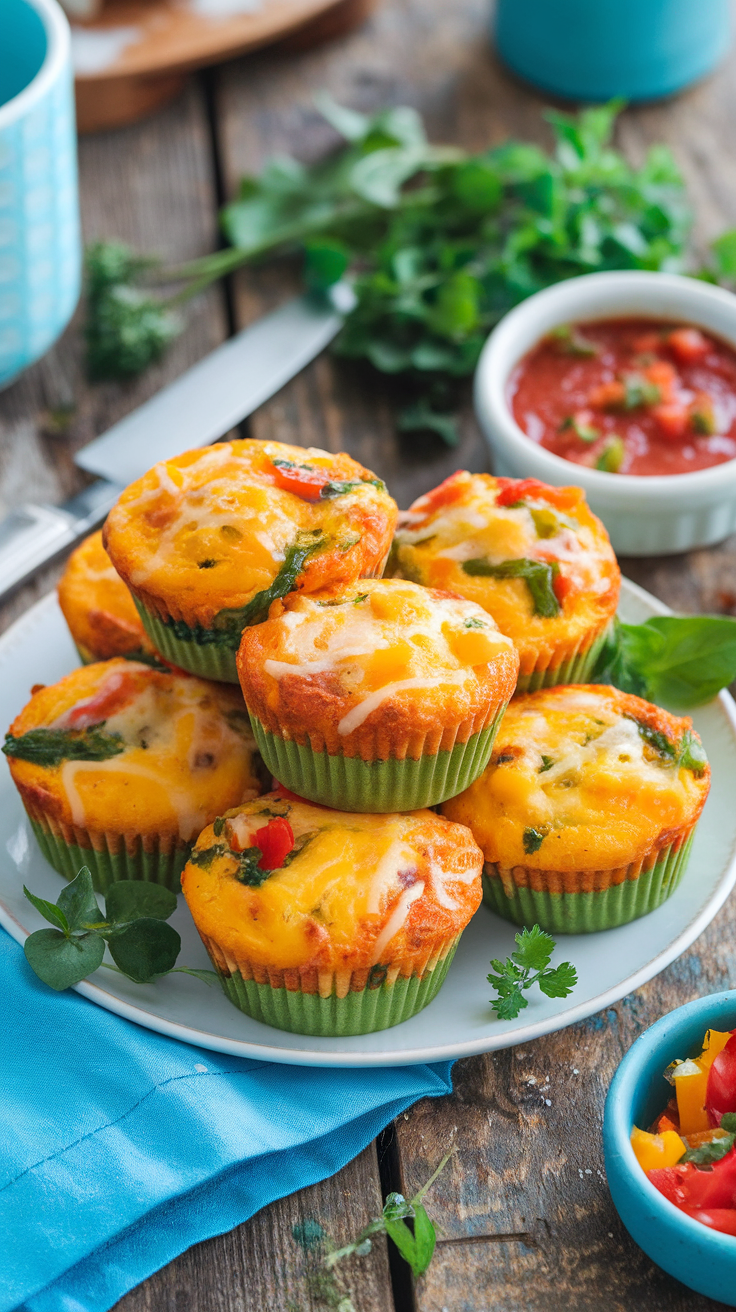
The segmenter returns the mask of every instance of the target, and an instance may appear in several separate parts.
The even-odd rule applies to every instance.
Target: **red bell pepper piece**
[[[461,495],[464,483],[464,471],[459,470],[449,476],[433,489],[424,494],[420,499],[427,513],[431,513],[443,506],[451,503]]]
[[[548,494],[551,489],[539,480],[533,478],[521,479],[511,479],[500,476],[497,480],[499,487],[496,500],[496,505],[506,507],[530,497],[540,497],[544,499],[549,499]]]
[[[721,1116],[728,1112],[736,1112],[736,1031],[732,1031],[732,1036],[710,1066],[706,1094],[706,1108],[713,1123],[719,1125]]]
[[[683,1208],[707,1209],[736,1208],[736,1148],[733,1149],[710,1169],[700,1169],[692,1163],[648,1171],[647,1176],[656,1188],[676,1206]]]
[[[736,1208],[715,1208],[703,1209],[686,1207],[682,1210],[693,1219],[715,1230],[729,1235],[736,1236]]]
[[[134,672],[126,670],[118,670],[111,673],[96,693],[80,702],[69,710],[63,718],[65,726],[74,729],[83,729],[99,723],[122,708],[133,699],[140,683]]]
[[[276,485],[282,489],[292,493],[307,501],[314,502],[320,500],[322,490],[330,481],[330,474],[324,470],[313,467],[305,467],[278,464],[273,466],[272,474]]]
[[[255,832],[253,842],[261,851],[262,855],[258,863],[260,870],[269,871],[281,868],[286,857],[294,846],[294,833],[289,823],[284,817],[276,817],[269,820],[266,825]]]
[[[656,1168],[647,1172],[647,1177],[654,1186],[672,1203],[679,1208],[686,1204],[685,1182],[695,1171],[695,1167],[691,1164],[662,1168]]]

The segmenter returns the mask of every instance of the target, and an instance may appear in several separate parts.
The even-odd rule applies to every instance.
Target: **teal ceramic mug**
[[[52,345],[71,318],[79,296],[81,264],[73,87],[69,25],[56,0],[0,0],[0,387],[5,386]]]
[[[512,70],[541,89],[573,100],[602,101],[619,96],[631,101],[654,99],[671,94],[709,73],[726,52],[730,43],[730,0],[497,0],[494,35],[499,54]]]

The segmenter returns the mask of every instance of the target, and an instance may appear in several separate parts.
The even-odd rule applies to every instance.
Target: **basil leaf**
[[[273,601],[283,597],[294,590],[298,578],[309,558],[327,546],[327,540],[320,535],[301,534],[289,548],[276,576],[270,586],[256,594],[243,608],[220,611],[213,621],[213,628],[222,639],[223,644],[236,650],[240,644],[243,629],[264,620]]]
[[[548,618],[557,616],[561,609],[553,588],[553,582],[558,569],[556,565],[525,558],[492,564],[485,557],[464,561],[462,570],[470,576],[492,577],[497,579],[520,578],[526,582],[532,601],[535,614]]]
[[[653,702],[676,710],[690,708],[711,700],[736,677],[736,620],[728,617],[702,616],[686,617],[660,616],[639,625],[617,624],[596,665],[591,682],[610,682],[624,691],[643,696]]]
[[[120,734],[110,734],[103,731],[103,723],[81,730],[69,730],[37,728],[17,737],[7,732],[2,750],[7,756],[51,768],[59,765],[65,760],[105,760],[124,752],[124,744]]]
[[[93,933],[70,937],[55,929],[43,929],[30,934],[24,943],[24,953],[29,964],[37,976],[54,990],[61,991],[79,982],[95,971],[102,963],[105,945],[102,938]]]
[[[106,912],[108,922],[128,922],[140,917],[167,920],[177,908],[177,898],[175,893],[161,885],[141,880],[121,880],[113,883],[106,896]]]
[[[146,983],[170,970],[174,966],[181,947],[181,938],[173,928],[160,919],[145,917],[135,921],[109,937],[108,946],[113,959],[122,972],[138,983]]]

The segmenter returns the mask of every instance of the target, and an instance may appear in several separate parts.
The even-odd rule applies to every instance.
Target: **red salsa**
[[[546,337],[522,359],[509,380],[508,401],[517,424],[534,441],[568,461],[609,472],[639,475],[670,475],[702,469],[736,458],[736,350],[695,327],[642,319],[614,319],[561,327]]]

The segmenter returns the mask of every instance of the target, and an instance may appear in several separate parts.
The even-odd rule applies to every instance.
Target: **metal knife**
[[[356,298],[348,283],[337,283],[328,297],[303,296],[292,300],[232,337],[74,456],[77,467],[101,477],[60,506],[24,503],[0,522],[0,599],[102,522],[124,488],[153,465],[195,447],[211,444],[261,405],[316,357],[336,335]]]

